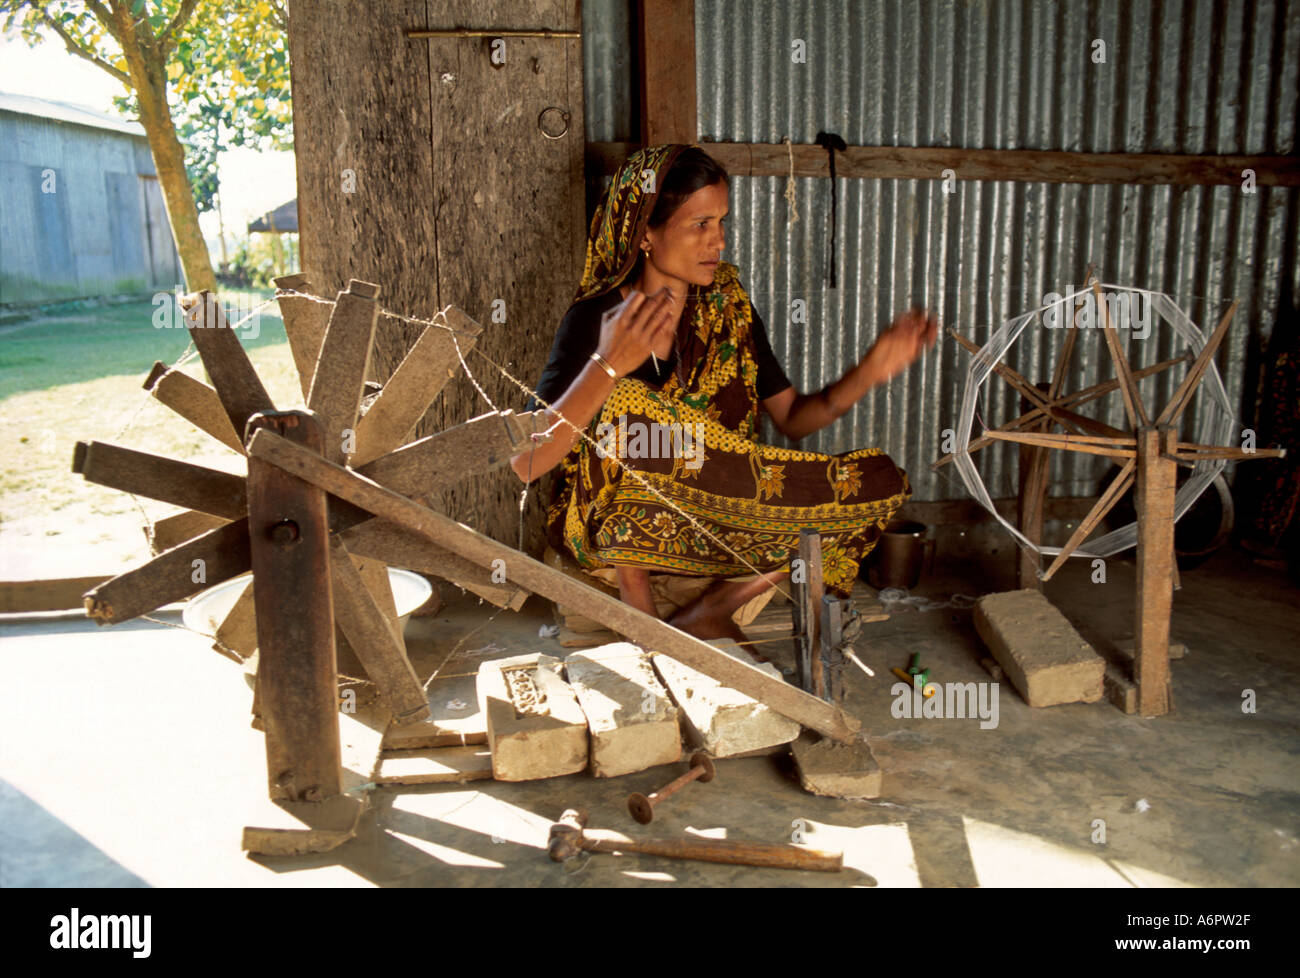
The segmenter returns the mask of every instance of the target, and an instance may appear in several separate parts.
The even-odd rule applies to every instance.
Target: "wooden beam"
[[[322,490],[263,460],[249,458],[249,530],[259,653],[256,701],[265,731],[269,796],[273,799],[319,802],[342,794],[334,630],[334,610],[326,497]],[[319,421],[305,411],[260,414],[250,419],[249,428],[256,438],[270,433],[314,456],[323,449],[324,434]]]
[[[342,532],[339,537],[353,556],[367,556],[381,560],[389,565],[437,576],[475,594],[496,606],[518,611],[529,597],[529,592],[512,583],[496,583],[489,571],[386,520],[372,518]]]
[[[861,724],[838,709],[663,622],[573,579],[507,546],[494,541],[453,520],[341,466],[332,463],[268,431],[258,432],[249,445],[250,456],[258,457],[432,541],[486,568],[501,559],[508,579],[609,626],[649,649],[664,653],[765,704],[778,713],[841,742],[852,742]]]
[[[245,478],[230,473],[101,442],[77,442],[74,449],[73,472],[81,474],[86,480],[130,493],[166,502],[221,518],[235,520],[246,514]]]
[[[182,298],[182,306],[188,331],[221,402],[234,431],[242,440],[248,418],[258,412],[274,410],[274,406],[239,339],[227,322],[216,297],[207,290]]]
[[[170,369],[161,362],[156,362],[143,385],[155,398],[195,426],[227,446],[242,454],[244,449],[241,433],[236,433],[217,393],[212,387],[176,369]]]
[[[1204,156],[1171,154],[1082,153],[1032,150],[995,150],[936,147],[881,147],[851,146],[836,155],[836,177],[871,179],[941,180],[944,169],[952,169],[959,181],[1007,181],[1014,182],[1142,185],[1241,185],[1243,169],[1255,170],[1257,186],[1300,187],[1300,156]],[[789,149],[786,144],[704,142],[699,145],[735,176],[784,177],[790,175]],[[589,172],[610,175],[640,146],[636,143],[592,142],[585,147]],[[794,177],[830,177],[826,149],[814,144],[793,145]]]
[[[298,373],[301,391],[305,400],[309,395],[331,307],[325,303],[300,296],[276,296],[293,359]],[[305,274],[298,273],[274,279],[276,289],[313,294],[312,285]]]
[[[169,550],[142,566],[126,572],[87,592],[83,600],[88,615],[100,624],[119,624],[248,571],[251,566],[247,518],[223,525]]]
[[[469,322],[470,326],[462,331],[453,331],[444,312],[434,319],[447,326],[430,325],[425,328],[356,426],[356,447],[348,464],[357,468],[402,446],[409,434],[449,380],[461,371],[461,358],[472,350],[483,328],[463,314],[459,317]]]
[[[353,431],[368,369],[375,326],[379,311],[379,286],[352,279],[347,290],[339,293],[325,333],[307,402],[309,410],[319,418],[324,434],[324,458],[341,463],[346,457],[345,446],[344,431]]]
[[[698,137],[696,86],[696,64],[694,0],[641,0],[637,3],[638,67],[642,143],[647,146],[665,143],[695,143]]]
[[[338,623],[378,691],[392,719],[399,724],[429,718],[428,700],[405,651],[404,645],[394,631],[394,625],[375,602],[343,543],[335,536],[330,542],[330,559],[335,606]]]

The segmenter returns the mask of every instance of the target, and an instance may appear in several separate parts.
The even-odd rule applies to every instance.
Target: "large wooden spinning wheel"
[[[306,408],[277,411],[213,295],[201,292],[182,301],[187,327],[212,385],[157,364],[144,386],[180,416],[247,458],[246,477],[101,442],[78,443],[73,468],[91,481],[180,506],[187,511],[153,526],[154,559],[85,593],[86,612],[103,625],[126,621],[251,571],[251,582],[217,630],[217,647],[238,657],[259,652],[253,710],[266,734],[269,794],[275,801],[303,806],[345,797],[341,783],[338,676],[365,673],[390,721],[416,733],[429,714],[427,695],[406,654],[385,564],[446,578],[499,606],[516,608],[534,592],[600,621],[647,648],[659,650],[838,742],[853,742],[860,725],[831,702],[817,698],[466,526],[429,506],[429,496],[458,481],[499,466],[545,437],[546,414],[494,411],[425,438],[408,441],[417,423],[450,378],[460,371],[482,328],[453,306],[428,323],[391,377],[363,407],[363,390],[380,305],[378,287],[354,279],[333,303],[312,296],[303,275],[278,279],[280,309],[301,383]],[[336,623],[343,639],[336,656]]]

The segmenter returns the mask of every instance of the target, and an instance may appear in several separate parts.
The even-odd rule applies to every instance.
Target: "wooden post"
[[[796,664],[798,684],[804,691],[819,697],[823,696],[822,666],[819,637],[822,601],[824,590],[820,536],[815,530],[805,529],[800,532],[797,555],[798,567],[792,567],[791,582],[793,590],[793,620]]]
[[[698,139],[694,0],[640,0],[638,7],[639,76],[642,140],[645,145],[668,143],[693,143]]]
[[[1168,650],[1174,575],[1174,510],[1177,464],[1171,456],[1177,442],[1174,428],[1146,426],[1138,430],[1136,506],[1138,527],[1137,562],[1136,637],[1134,677],[1138,690],[1138,712],[1143,716],[1160,716],[1170,709],[1170,684]]]
[[[252,560],[259,654],[257,699],[266,735],[269,792],[272,800],[319,801],[342,793],[338,713],[333,608],[326,493],[263,460],[250,458],[248,482],[249,512],[248,528]],[[306,411],[262,413],[249,420],[250,435],[265,428],[317,454],[323,450],[323,432],[318,420]]]

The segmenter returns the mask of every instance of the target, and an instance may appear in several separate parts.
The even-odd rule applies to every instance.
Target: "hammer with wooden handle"
[[[842,853],[827,852],[794,846],[726,840],[692,839],[635,839],[613,831],[585,829],[588,816],[584,810],[568,809],[550,829],[548,853],[553,861],[562,862],[580,852],[636,852],[673,858],[749,866],[834,872],[842,869]]]

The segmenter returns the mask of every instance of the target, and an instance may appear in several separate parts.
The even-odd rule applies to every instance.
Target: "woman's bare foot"
[[[704,641],[712,639],[734,639],[756,662],[767,662],[767,658],[755,651],[749,643],[749,639],[736,623],[736,619],[718,607],[700,599],[678,610],[668,618],[668,624]]]

